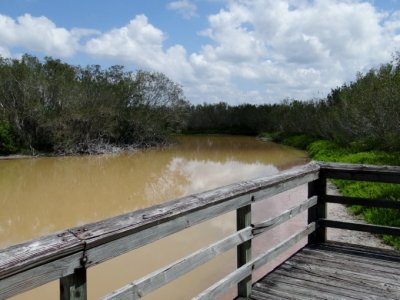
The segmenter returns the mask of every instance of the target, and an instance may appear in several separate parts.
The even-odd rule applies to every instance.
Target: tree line
[[[225,103],[191,105],[186,99],[180,86],[161,73],[139,71],[134,73],[125,71],[122,66],[113,66],[104,70],[97,65],[83,67],[70,65],[48,57],[41,62],[33,56],[25,55],[20,59],[10,59],[0,58],[0,155],[22,150],[59,153],[93,153],[111,150],[115,147],[135,147],[159,145],[166,142],[170,134],[175,132],[194,133],[218,133],[256,135],[268,132],[275,138],[301,135],[307,139],[326,139],[345,146],[352,146],[360,150],[400,150],[400,64],[399,56],[391,62],[372,69],[364,74],[359,73],[354,81],[335,88],[323,99],[306,101],[286,100],[276,104],[255,105],[251,104],[230,105]]]
[[[343,146],[351,146],[359,150],[382,150],[389,151],[400,150],[400,61],[398,57],[391,62],[372,69],[364,74],[357,74],[356,80],[335,88],[323,99],[305,101],[293,100],[285,100],[278,104],[270,104],[256,105],[246,104],[231,106],[223,102],[216,104],[203,104],[191,107],[187,130],[191,132],[212,132],[250,134],[256,135],[265,132],[273,133],[272,136],[279,138],[290,136],[301,135],[309,139],[326,139]]]
[[[23,150],[33,152],[49,152],[61,154],[76,153],[94,153],[111,150],[115,147],[139,146],[149,146],[164,143],[169,133],[184,127],[189,105],[180,86],[161,73],[141,71],[134,73],[125,71],[122,66],[113,66],[104,70],[98,65],[83,67],[70,65],[47,56],[42,62],[38,58],[25,54],[21,59],[12,59],[0,58],[0,153],[6,154]]]

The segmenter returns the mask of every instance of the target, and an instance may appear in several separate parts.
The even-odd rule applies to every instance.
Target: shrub
[[[10,154],[15,153],[18,149],[15,139],[15,136],[11,127],[9,123],[5,121],[0,121],[0,154]]]

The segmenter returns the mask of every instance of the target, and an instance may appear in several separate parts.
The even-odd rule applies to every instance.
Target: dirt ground
[[[346,230],[334,229],[328,229],[327,234],[328,240],[333,240],[343,242],[356,244],[387,249],[393,249],[393,247],[385,244],[382,239],[375,235],[369,233]],[[332,203],[328,203],[327,212],[327,216],[331,219],[339,220],[344,221],[353,221],[361,223],[366,223],[362,218],[354,215],[347,209],[347,207],[341,204]],[[336,195],[340,194],[338,190],[332,183],[328,182],[328,194]]]

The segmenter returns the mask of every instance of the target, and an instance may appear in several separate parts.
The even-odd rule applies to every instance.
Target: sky
[[[400,49],[400,0],[363,1],[357,0],[165,0],[0,0],[0,55],[4,57],[17,58],[26,53],[42,58],[48,56],[76,65],[98,64],[105,68],[114,65],[124,65],[127,71],[144,70],[162,72],[182,87],[188,100],[195,104],[207,102],[212,103],[223,101],[234,105],[244,103],[262,104],[279,102],[284,99],[310,100],[325,98],[331,89],[354,80],[359,72],[363,73],[384,63],[389,63]]]

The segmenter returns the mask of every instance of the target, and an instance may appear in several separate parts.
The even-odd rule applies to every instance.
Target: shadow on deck
[[[400,299],[400,252],[342,243],[332,242],[327,242],[320,244],[308,245],[299,251],[263,278],[253,285],[250,299],[258,300],[265,299],[313,299]]]

